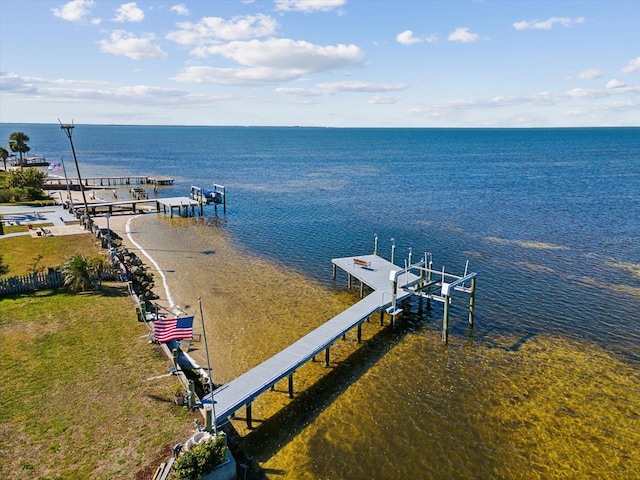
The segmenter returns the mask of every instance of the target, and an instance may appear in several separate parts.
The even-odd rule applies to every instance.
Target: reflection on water
[[[474,331],[467,331],[465,305],[454,307],[451,343],[445,347],[440,342],[441,307],[436,304],[431,312],[419,314],[414,304],[395,332],[373,320],[363,327],[364,343],[358,346],[353,333],[333,346],[330,369],[321,362],[307,364],[294,374],[296,398],[289,401],[286,385],[276,385],[276,391],[263,394],[253,404],[255,430],[247,431],[242,410],[232,425],[239,435],[238,446],[270,478],[315,479],[325,478],[384,479],[413,478],[632,478],[640,469],[640,375],[634,362],[605,351],[594,343],[541,332],[531,324],[523,326],[502,320],[479,322]],[[347,292],[344,280],[319,282],[233,246],[221,226],[203,219],[172,219],[148,214],[133,221],[137,240],[148,249],[166,273],[173,295],[187,312],[197,314],[197,297],[202,297],[215,383],[227,382],[284,348],[359,299],[355,291]],[[510,292],[524,307],[539,308],[540,315],[552,315],[520,292]],[[521,271],[548,274],[534,259],[522,259]],[[192,355],[204,365],[204,348],[196,343]],[[628,346],[626,358],[639,358],[638,346]],[[495,293],[485,292],[478,302],[480,309]]]

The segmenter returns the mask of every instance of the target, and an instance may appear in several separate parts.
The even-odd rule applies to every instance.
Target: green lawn
[[[101,291],[74,295],[61,291],[45,291],[34,294],[0,297],[0,467],[1,479],[103,479],[124,479],[149,478],[157,466],[168,457],[171,446],[183,442],[193,431],[193,420],[201,417],[173,404],[173,393],[178,384],[177,378],[171,376],[146,380],[167,373],[170,364],[157,345],[150,345],[146,337],[147,327],[137,321],[133,302],[122,283],[104,283]],[[9,275],[26,270],[34,257],[44,255],[39,265],[52,267],[77,252],[95,256],[99,253],[90,234],[61,237],[0,239],[0,252],[11,269]]]
[[[75,253],[79,253],[86,256],[94,256],[99,254],[98,244],[95,238],[89,233],[84,234],[34,238],[30,236],[21,236],[4,238],[0,237],[0,254],[3,258],[3,263],[11,268],[8,273],[0,276],[0,278],[4,278],[28,274],[37,262],[37,267],[54,267],[59,266]],[[38,260],[41,255],[42,259]]]

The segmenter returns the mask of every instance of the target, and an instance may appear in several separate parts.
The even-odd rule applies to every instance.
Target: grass
[[[29,228],[27,224],[22,225],[3,225],[3,234],[7,234],[24,232],[28,232]],[[53,223],[48,223],[38,223],[37,226],[38,228],[43,227],[48,227],[53,226]]]
[[[54,267],[59,266],[75,253],[90,256],[98,255],[100,251],[95,239],[90,233],[75,235],[66,235],[34,238],[30,236],[21,236],[4,238],[0,237],[0,253],[3,258],[3,263],[9,266],[10,270],[7,274],[0,277],[3,278],[27,274],[31,272],[35,264],[39,267]],[[41,254],[43,259],[37,261]]]
[[[150,478],[156,467],[169,456],[170,447],[182,442],[193,432],[193,421],[201,416],[176,406],[172,401],[178,379],[170,376],[146,380],[167,373],[170,364],[158,346],[149,344],[146,337],[147,327],[137,321],[133,302],[122,283],[103,283],[103,290],[76,295],[60,291],[42,291],[35,294],[0,297],[0,439],[0,479],[81,479],[85,478],[114,479]],[[65,237],[0,239],[0,250],[12,273],[28,270],[31,259],[43,254],[40,266],[53,266],[75,253],[99,254],[90,234]]]

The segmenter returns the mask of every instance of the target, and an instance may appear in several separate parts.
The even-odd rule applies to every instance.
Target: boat
[[[205,199],[207,204],[212,203],[219,204],[223,203],[223,193],[215,189],[202,189],[202,193]]]
[[[210,189],[202,188],[192,185],[190,189],[190,197],[205,203],[208,205],[211,203],[218,204],[224,204],[224,199],[225,191],[223,186],[215,185],[214,183],[214,188]]]

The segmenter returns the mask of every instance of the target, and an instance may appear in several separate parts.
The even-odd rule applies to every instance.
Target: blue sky
[[[212,0],[150,1],[76,0],[70,1],[0,0],[0,122],[53,123],[59,120],[81,124],[245,125],[285,125],[349,127],[539,127],[640,125],[640,0],[551,1],[487,0]]]

